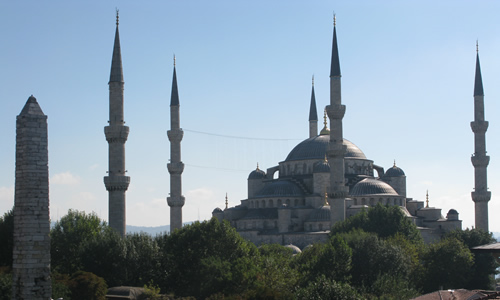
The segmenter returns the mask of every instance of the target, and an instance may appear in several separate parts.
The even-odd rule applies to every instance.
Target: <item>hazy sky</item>
[[[500,231],[500,219],[494,215],[500,208],[500,126],[498,120],[500,92],[500,1],[125,1],[4,1],[0,2],[0,102],[0,214],[13,207],[15,160],[15,119],[32,93],[48,117],[51,219],[58,220],[71,208],[99,214],[105,220],[108,214],[108,195],[103,183],[107,168],[108,147],[103,129],[108,119],[108,84],[115,28],[115,6],[120,9],[120,34],[125,84],[125,117],[130,133],[126,146],[126,164],[131,183],[127,195],[127,223],[131,225],[154,226],[169,224],[169,208],[166,201],[169,191],[169,174],[166,167],[170,154],[166,133],[170,125],[169,106],[174,52],[177,58],[177,71],[181,108],[181,126],[185,131],[182,147],[182,159],[186,166],[183,175],[184,221],[209,219],[214,208],[223,207],[226,191],[232,207],[247,197],[247,175],[259,164],[262,170],[273,167],[283,160],[296,144],[307,137],[311,79],[314,73],[318,115],[328,103],[333,10],[337,16],[337,29],[342,75],[342,97],[347,109],[344,119],[344,136],[358,146],[368,158],[387,169],[395,162],[406,172],[408,196],[422,201],[429,189],[430,205],[442,208],[444,216],[450,208],[458,209],[464,228],[474,226],[474,206],[469,194],[473,189],[473,168],[470,161],[474,148],[470,123],[473,119],[473,91],[476,45],[478,39],[485,95],[486,119],[491,123],[486,135],[488,153],[491,157],[488,182],[493,195],[489,205],[490,231]]]

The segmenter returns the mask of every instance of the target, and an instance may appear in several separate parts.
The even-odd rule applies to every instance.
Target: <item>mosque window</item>
[[[266,206],[265,200],[262,200],[262,208],[265,208]]]
[[[255,203],[255,208],[259,208],[259,203],[257,200]]]
[[[294,206],[298,206],[299,204],[299,200],[297,199],[295,199],[294,204]]]
[[[272,199],[270,199],[269,202],[269,207],[274,207],[274,204]]]
[[[290,199],[286,199],[286,203],[288,207],[290,204]]]
[[[282,204],[282,200],[280,199],[279,198],[277,202],[278,206],[279,208]]]

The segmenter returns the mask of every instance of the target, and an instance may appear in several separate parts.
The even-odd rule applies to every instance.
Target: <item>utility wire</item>
[[[262,138],[244,137],[234,136],[218,134],[212,133],[204,132],[193,130],[187,129],[183,129],[183,131],[195,133],[221,137],[237,139],[251,140],[255,140],[274,141],[299,141],[303,139],[286,139],[266,138]]]

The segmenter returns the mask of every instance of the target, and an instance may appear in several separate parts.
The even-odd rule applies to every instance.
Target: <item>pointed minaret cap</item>
[[[483,86],[481,73],[479,57],[478,50],[478,42],[476,42],[476,49],[477,53],[476,58],[476,66],[475,77],[474,92],[474,96],[484,96]]]
[[[335,76],[339,77],[341,76],[339,55],[337,43],[336,28],[336,17],[334,14],[334,27],[333,36],[332,49],[331,68],[330,77],[334,77]]]
[[[119,34],[118,23],[119,25],[119,12],[117,8],[116,13],[116,28],[114,44],[112,62],[110,76],[110,83],[113,82],[119,82],[123,83],[124,82],[123,77],[123,72],[121,54]]]
[[[176,72],[176,58],[174,54],[173,60],[174,58],[174,63],[173,76],[172,83],[171,98],[171,102],[170,106],[179,106],[179,99],[177,83]]]
[[[32,94],[28,99],[20,114],[20,116],[30,115],[34,115],[45,116],[38,103],[36,99]]]
[[[312,77],[312,86],[311,99],[310,108],[309,121],[318,121],[317,109],[316,104],[314,86],[314,74]]]

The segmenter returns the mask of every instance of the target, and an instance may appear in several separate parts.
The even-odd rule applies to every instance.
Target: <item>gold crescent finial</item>
[[[394,158],[394,162],[393,167],[396,167],[396,160]]]
[[[116,8],[116,24],[118,27],[119,23],[119,10],[120,9]]]
[[[176,57],[174,53],[173,58],[173,62],[175,68],[176,65]]]
[[[227,193],[226,191],[225,204],[225,208],[228,209],[228,198]]]
[[[327,113],[325,108],[324,113],[324,125],[326,129],[327,127]]]
[[[429,208],[429,200],[428,189],[426,192],[426,208]]]
[[[312,76],[312,86],[314,86],[314,73]]]
[[[336,15],[334,11],[334,26],[336,26]]]
[[[328,204],[328,192],[327,194],[326,189],[325,187],[324,200],[324,206],[327,206]]]
[[[478,40],[476,40],[476,51],[478,54]]]
[[[256,170],[259,170],[259,163],[257,161],[257,166]]]

